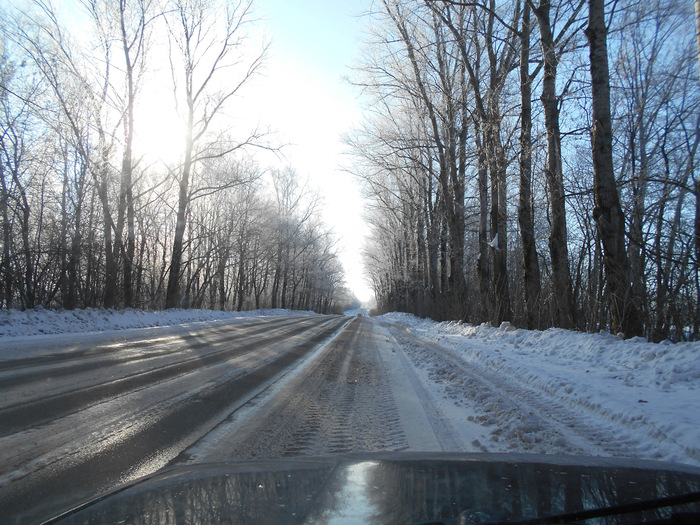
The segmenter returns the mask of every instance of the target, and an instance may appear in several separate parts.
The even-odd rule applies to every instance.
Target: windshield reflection
[[[353,523],[378,524],[383,523],[382,514],[382,506],[387,493],[383,490],[384,486],[381,482],[382,475],[379,462],[373,461],[364,461],[357,463],[352,463],[346,466],[341,466],[326,490],[323,498],[315,508],[319,509],[318,514],[312,514],[306,519],[306,523],[318,523],[328,525],[339,525]]]

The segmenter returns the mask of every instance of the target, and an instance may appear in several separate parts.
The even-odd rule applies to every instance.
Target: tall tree
[[[178,178],[178,200],[175,229],[166,296],[166,308],[172,308],[180,306],[180,283],[187,214],[190,198],[190,184],[198,164],[205,159],[222,157],[258,140],[261,136],[256,130],[244,141],[222,140],[222,135],[212,135],[215,120],[229,101],[241,89],[260,67],[265,51],[250,60],[241,72],[241,76],[235,80],[229,78],[221,85],[221,77],[244,59],[242,47],[245,37],[246,26],[252,22],[252,0],[227,0],[217,5],[205,0],[170,0],[168,22],[171,46],[172,75],[176,82],[175,97],[185,123],[184,157]]]
[[[525,306],[526,310],[526,324],[529,329],[539,328],[540,322],[540,309],[541,277],[534,233],[534,222],[532,208],[532,109],[531,105],[533,74],[529,72],[530,62],[530,5],[526,2],[523,8],[520,42],[521,49],[520,60],[521,110],[520,163],[520,173],[518,217],[523,255]]]
[[[443,7],[432,1],[427,4],[450,29],[457,44],[467,75],[475,103],[474,114],[479,153],[479,176],[490,175],[491,197],[491,241],[481,239],[481,258],[487,257],[490,251],[493,263],[492,283],[496,302],[496,313],[491,319],[497,323],[511,319],[512,311],[507,269],[508,249],[507,173],[508,161],[501,133],[502,119],[501,97],[509,74],[513,69],[517,55],[519,32],[515,30],[521,15],[521,1],[512,3],[511,23],[507,23],[498,14],[495,0],[471,3],[447,0],[443,0]],[[471,9],[472,27],[466,31],[473,33],[473,39],[466,38],[465,29],[455,24],[449,5],[456,5],[460,10],[467,6]],[[487,79],[482,78],[480,59],[482,47],[487,59]],[[482,210],[486,194],[485,181],[480,178]]]
[[[696,175],[694,182],[695,204],[695,221],[694,225],[695,257],[696,265],[700,265],[700,176]],[[695,0],[696,26],[696,38],[698,57],[698,67],[700,73],[700,0]],[[696,317],[700,317],[700,306],[698,306]]]
[[[577,19],[578,14],[584,5],[584,0],[579,0],[557,37],[555,36],[551,16],[552,5],[550,0],[541,0],[536,7],[530,0],[526,0],[529,7],[532,7],[538,23],[543,61],[543,78],[541,99],[544,111],[547,140],[547,162],[545,170],[550,206],[550,231],[549,244],[552,269],[553,292],[552,309],[556,325],[564,327],[572,327],[574,323],[574,312],[569,261],[563,170],[563,162],[559,113],[560,100],[556,92],[557,72],[561,52],[558,48],[571,37],[566,33]]]
[[[607,30],[604,0],[588,0],[589,12],[586,34],[589,42],[590,54],[590,68],[592,84],[592,106],[593,114],[592,145],[594,176],[594,189],[596,204],[593,214],[603,246],[607,285],[611,304],[615,328],[620,328],[627,338],[642,335],[644,331],[636,293],[636,283],[631,281],[631,273],[625,243],[625,220],[621,206],[614,173],[612,149],[612,130],[610,104],[610,88],[607,47]]]
[[[126,213],[119,213],[119,219],[122,223],[117,225],[117,232],[123,232],[123,222],[126,218],[126,245],[122,248],[124,304],[126,308],[134,305],[133,275],[133,263],[135,252],[135,220],[133,182],[134,160],[133,149],[135,121],[135,109],[140,77],[140,70],[145,62],[148,36],[147,29],[153,19],[151,0],[119,0],[117,6],[118,32],[124,66],[123,123],[123,147],[119,201],[119,208],[124,209]]]
[[[463,299],[466,286],[464,278],[464,174],[465,167],[464,152],[467,129],[467,119],[464,111],[459,112],[458,105],[464,109],[466,92],[463,88],[464,82],[459,82],[459,75],[463,75],[463,65],[455,64],[446,48],[445,37],[436,18],[433,22],[435,63],[423,61],[410,30],[407,10],[403,9],[399,2],[384,1],[384,7],[401,38],[409,61],[413,84],[421,105],[426,109],[431,137],[437,151],[438,165],[437,177],[440,188],[449,244],[449,273],[447,277],[449,292],[458,305]],[[426,76],[431,69],[437,72],[435,81],[444,97],[436,97],[430,90]]]

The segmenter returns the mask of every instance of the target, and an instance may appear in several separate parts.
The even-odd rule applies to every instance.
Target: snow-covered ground
[[[640,338],[625,340],[610,334],[584,334],[561,329],[534,331],[514,328],[506,323],[499,328],[420,319],[408,314],[391,313],[378,318],[399,345],[405,350],[423,383],[460,433],[474,438],[470,443],[481,450],[628,456],[700,465],[700,343],[650,343]]]
[[[91,308],[66,311],[39,309],[25,311],[0,309],[0,337],[13,336],[21,336],[116,330],[175,325],[186,323],[216,321],[243,318],[300,315],[315,315],[315,312],[305,311],[294,311],[283,309],[246,311],[238,312],[210,310],[192,310],[178,309],[163,311],[149,311],[129,309],[121,310],[110,310]]]

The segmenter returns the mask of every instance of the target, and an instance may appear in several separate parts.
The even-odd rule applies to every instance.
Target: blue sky
[[[362,219],[362,202],[357,181],[339,168],[350,161],[341,142],[341,135],[361,119],[359,91],[348,84],[344,77],[351,75],[351,68],[361,50],[367,19],[360,16],[371,1],[320,1],[257,0],[256,10],[262,19],[261,24],[273,42],[263,77],[256,82],[255,92],[261,112],[260,121],[277,130],[279,139],[287,145],[283,148],[284,159],[323,193],[325,202],[324,219],[340,238],[340,253],[349,287],[362,300],[368,300],[372,292],[364,280],[360,252],[366,227]]]
[[[344,0],[311,0],[305,1],[257,0],[257,8],[265,18],[265,24],[273,34],[276,48],[275,52],[294,57],[311,67],[322,69],[331,74],[343,74],[347,65],[351,64],[362,42],[362,31],[365,21],[359,16],[368,2]]]

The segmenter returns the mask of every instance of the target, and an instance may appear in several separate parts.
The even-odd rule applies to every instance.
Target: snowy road
[[[695,346],[652,345],[641,341],[622,341],[612,336],[561,331],[543,332],[432,322],[396,313],[381,318],[308,316],[229,320],[158,328],[69,337],[41,336],[19,338],[0,354],[0,516],[24,515],[27,523],[170,464],[232,461],[242,459],[314,456],[383,451],[515,452],[661,459],[696,464],[699,408],[696,393],[700,367]]]
[[[309,362],[248,407],[238,413],[226,424],[208,435],[188,451],[190,462],[230,461],[238,459],[271,458],[290,456],[321,456],[361,452],[413,450],[446,450],[457,451],[465,449],[447,420],[436,411],[433,400],[419,385],[411,381],[413,371],[401,368],[401,355],[378,323],[366,317],[359,317],[354,319],[340,335],[310,358]]]
[[[121,483],[152,472],[165,465],[251,398],[275,382],[305,356],[334,335],[348,320],[343,318],[314,316],[305,318],[285,318],[219,326],[172,337],[136,338],[109,345],[73,348],[43,356],[3,360],[0,375],[0,491],[0,516],[25,516],[21,521],[35,522],[84,499],[104,492]]]

